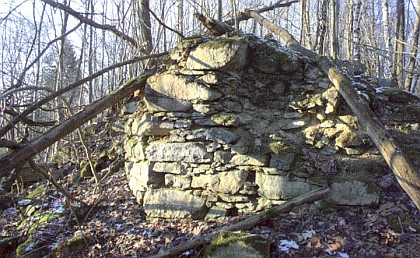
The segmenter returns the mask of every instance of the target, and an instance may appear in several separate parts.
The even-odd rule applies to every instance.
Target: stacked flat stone
[[[149,217],[201,219],[256,212],[328,184],[333,187],[328,201],[352,206],[378,203],[379,191],[375,184],[376,178],[386,171],[386,166],[363,132],[358,129],[357,120],[344,105],[340,108],[339,94],[314,65],[314,60],[309,60],[283,48],[276,43],[251,36],[242,37],[211,39],[195,38],[181,43],[171,54],[172,60],[163,71],[149,78],[142,107],[132,114],[126,125],[126,170],[130,187]],[[368,159],[362,159],[363,155],[368,155]]]

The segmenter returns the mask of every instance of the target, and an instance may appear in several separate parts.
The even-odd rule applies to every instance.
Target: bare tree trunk
[[[416,58],[418,53],[418,49],[420,30],[420,2],[418,1],[417,5],[416,18],[413,33],[414,31],[413,38],[410,53],[410,57],[406,76],[404,85],[404,89],[411,92],[414,92],[414,87],[412,87],[412,83],[414,75],[413,73],[416,63]]]
[[[90,26],[89,31],[89,43],[88,55],[89,59],[88,64],[88,70],[89,74],[93,74],[93,64],[95,57],[94,58],[93,35],[93,31],[94,27]],[[92,80],[88,82],[88,104],[91,104],[93,101],[93,84],[94,80]],[[93,0],[90,0],[89,2],[90,18],[93,19],[94,11],[94,7]]]
[[[218,21],[222,21],[223,15],[223,2],[222,0],[218,0],[217,5],[218,9],[217,16]]]
[[[360,38],[361,28],[360,24],[361,16],[361,9],[363,2],[359,0],[358,1],[355,7],[353,25],[353,46],[352,59],[359,61],[361,60],[361,36]]]
[[[310,10],[311,1],[309,0],[301,0],[306,2],[304,17],[305,17],[304,21],[305,27],[304,25],[306,37],[306,46],[311,47],[313,43],[312,36],[310,21],[310,14],[309,10]]]
[[[167,46],[167,33],[165,28],[163,28],[163,40],[162,38],[163,44],[163,51],[167,51],[168,47]],[[161,12],[160,17],[163,22],[165,19],[165,6],[166,0],[161,0]]]
[[[349,0],[346,0],[346,4],[348,12],[348,18],[347,22],[348,26],[347,33],[347,41],[346,39],[347,45],[347,59],[350,60],[352,59],[353,48],[354,46],[352,39],[353,41],[353,35],[354,29],[353,31],[354,19],[354,7],[353,9],[354,4]]]
[[[337,0],[329,0],[331,1],[330,6],[330,50],[331,56],[334,61],[338,60],[339,54],[338,31],[338,29],[339,23],[338,25],[339,18],[338,20],[339,1]]]
[[[184,32],[183,19],[182,19],[184,11],[183,11],[184,9],[183,4],[183,0],[178,0],[176,1],[177,5],[177,19],[176,28],[179,33],[184,34]],[[181,37],[177,37],[177,41],[179,42],[183,39]]]
[[[300,40],[301,44],[305,45],[306,40],[305,39],[305,34],[306,30],[304,29],[306,24],[305,25],[306,4],[306,0],[301,0],[300,13],[301,23],[300,36]]]
[[[390,38],[389,25],[389,17],[388,0],[382,0],[382,14],[383,34],[386,54],[384,58],[383,57],[384,62],[383,67],[384,65],[384,77],[386,78],[390,78],[391,76],[391,70],[390,72],[391,66],[390,62],[392,54],[391,56],[392,43]]]
[[[149,0],[139,0],[139,11],[140,27],[139,25],[140,33],[139,32],[140,40],[140,45],[141,45],[145,46],[143,47],[144,53],[149,54],[151,53],[153,46],[151,31],[151,22],[149,8]]]
[[[318,27],[318,35],[319,39],[318,43],[317,50],[319,54],[324,55],[325,51],[325,40],[327,25],[327,20],[328,0],[323,0],[321,6],[321,8],[318,20],[319,24],[318,22],[319,29]]]
[[[397,16],[396,27],[395,31],[396,31],[394,46],[393,61],[392,76],[398,83],[399,87],[403,87],[403,80],[404,76],[403,72],[404,64],[404,56],[403,56],[405,48],[404,46],[405,38],[405,5],[404,0],[397,0]]]

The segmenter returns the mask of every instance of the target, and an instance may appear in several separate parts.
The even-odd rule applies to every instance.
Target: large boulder
[[[245,258],[266,258],[270,257],[270,241],[259,235],[226,232],[222,232],[208,245],[204,248],[201,257],[210,258],[240,257]]]
[[[227,39],[223,39],[215,40],[207,42],[201,44],[195,49],[191,51],[186,63],[186,68],[193,70],[217,70],[215,69],[232,71],[239,70],[246,65],[247,57],[247,50],[248,48],[246,43],[239,39],[231,38]]]

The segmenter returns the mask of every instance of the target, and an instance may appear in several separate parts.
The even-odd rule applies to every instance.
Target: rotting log
[[[211,242],[215,238],[217,237],[219,233],[229,231],[247,230],[265,221],[282,213],[288,212],[294,208],[302,204],[316,201],[325,198],[329,192],[331,188],[320,188],[286,202],[280,205],[256,214],[246,219],[228,226],[224,227],[213,232],[194,239],[185,243],[185,244],[171,248],[163,252],[151,257],[154,258],[175,257],[183,252],[203,246]]]
[[[130,95],[137,90],[143,91],[146,83],[146,81],[150,74],[144,74],[129,81],[112,93],[89,105],[82,111],[69,118],[46,133],[24,145],[10,153],[0,158],[0,177],[6,176],[15,167],[36,155],[51,145],[69,134],[82,125],[90,120],[97,115]]]
[[[349,78],[341,73],[337,68],[328,58],[319,56],[314,52],[305,48],[285,29],[269,21],[255,11],[250,10],[246,10],[246,13],[260,24],[280,37],[287,47],[300,53],[310,58],[315,58],[318,62],[320,68],[329,78],[335,87],[340,93],[347,103],[379,150],[389,166],[392,170],[398,182],[411,199],[420,211],[420,172],[416,170],[406,157],[402,150],[388,132],[384,126],[365,102],[355,91]]]

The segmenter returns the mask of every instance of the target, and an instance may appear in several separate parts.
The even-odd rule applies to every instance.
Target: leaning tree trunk
[[[350,107],[353,112],[358,118],[361,124],[366,130],[368,134],[378,148],[396,177],[399,183],[420,211],[420,172],[416,171],[407,159],[405,155],[400,148],[396,145],[395,141],[389,134],[379,120],[372,111],[358,95],[353,88],[352,83],[348,77],[344,75],[330,62],[328,58],[321,58],[315,53],[301,46],[297,40],[289,33],[284,29],[274,24],[263,17],[255,11],[248,10],[247,14],[253,18],[262,25],[279,36],[286,44],[290,48],[312,58],[318,59],[320,68],[326,73],[331,81]]]

